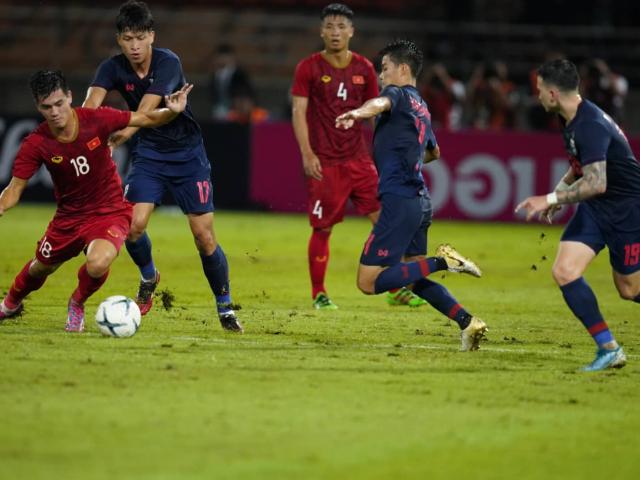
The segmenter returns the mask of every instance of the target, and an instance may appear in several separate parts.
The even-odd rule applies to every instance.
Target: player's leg
[[[333,225],[342,221],[350,189],[348,177],[343,166],[323,165],[323,180],[307,179],[308,201],[308,213],[312,232],[308,244],[308,262],[311,285],[311,293],[314,309],[332,310],[338,308],[329,298],[325,284],[325,279],[330,256],[330,238]]]
[[[582,276],[585,270],[605,244],[605,240],[601,230],[590,208],[585,204],[580,204],[574,215],[568,224],[563,234],[552,270],[552,274],[562,293],[564,299],[570,309],[581,322],[592,337],[598,348],[595,360],[583,370],[591,371],[600,370],[607,368],[622,366],[624,354],[616,341],[602,315],[594,292]]]
[[[640,303],[640,218],[636,222],[632,218],[624,217],[625,225],[615,225],[606,235],[612,269],[614,283],[619,293],[621,298]],[[637,212],[635,216],[640,217],[640,207],[634,205],[630,208],[632,216],[636,210]],[[637,224],[639,228],[636,232],[631,229],[632,224]]]
[[[149,312],[153,303],[153,294],[159,282],[160,276],[155,266],[152,255],[152,242],[146,230],[152,213],[156,205],[160,204],[165,191],[164,178],[157,171],[157,165],[152,161],[144,159],[136,159],[125,186],[125,198],[134,204],[130,230],[125,245],[130,256],[139,269],[141,277],[136,299],[142,315]]]
[[[625,275],[613,270],[613,275],[614,283],[622,299],[629,300],[640,304],[640,271]]]
[[[20,314],[23,309],[23,299],[32,292],[41,288],[44,284],[48,276],[54,272],[61,264],[48,265],[41,263],[36,258],[27,262],[15,278],[7,294],[0,304],[0,321]]]

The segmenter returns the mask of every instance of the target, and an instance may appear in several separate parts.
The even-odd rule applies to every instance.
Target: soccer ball
[[[141,322],[141,313],[135,301],[122,295],[109,297],[100,304],[96,313],[96,321],[99,329],[103,335],[115,337],[129,337],[134,335],[137,331]]]

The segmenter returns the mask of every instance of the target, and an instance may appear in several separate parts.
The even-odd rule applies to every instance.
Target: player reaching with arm
[[[436,256],[427,258],[427,230],[431,223],[432,211],[430,198],[421,173],[421,164],[439,158],[440,152],[431,125],[427,106],[416,89],[416,79],[422,67],[423,53],[411,41],[401,40],[388,45],[380,53],[382,60],[381,82],[384,87],[379,97],[370,100],[360,107],[336,117],[337,128],[351,129],[360,121],[378,116],[374,137],[374,157],[380,177],[378,191],[382,206],[380,217],[366,243],[360,261],[357,278],[358,287],[364,294],[376,294],[411,284],[413,292],[425,300],[440,312],[457,322],[461,330],[461,351],[477,350],[481,339],[487,330],[486,324],[463,308],[443,286],[427,278],[432,273],[443,270],[466,273],[479,277],[482,273],[473,262],[463,257],[449,245],[441,245],[436,251]],[[402,262],[403,253],[407,255],[406,262]]]
[[[142,274],[136,300],[143,315],[149,312],[160,277],[152,256],[152,244],[146,229],[153,211],[168,189],[187,218],[201,261],[204,274],[215,297],[218,316],[223,329],[238,332],[243,330],[232,308],[227,258],[214,233],[214,207],[212,197],[211,168],[204,148],[201,130],[188,106],[175,120],[160,128],[137,132],[137,142],[133,150],[133,165],[125,186],[126,199],[134,203],[131,229],[125,243],[126,248]],[[95,108],[101,105],[109,90],[118,90],[132,111],[145,112],[160,105],[164,95],[176,91],[186,83],[179,58],[169,50],[152,47],[155,37],[153,17],[146,4],[138,1],[130,1],[123,4],[116,19],[117,41],[123,53],[106,60],[99,66],[84,103],[85,107]],[[112,145],[118,145],[132,136],[138,129],[126,128],[112,136]]]
[[[30,179],[44,163],[51,176],[56,191],[57,210],[44,235],[38,243],[35,258],[27,263],[15,279],[7,295],[0,305],[0,321],[18,314],[23,310],[23,299],[30,293],[42,287],[46,280],[61,264],[85,251],[87,260],[78,271],[78,285],[69,300],[66,330],[70,332],[84,331],[84,302],[106,282],[109,271],[129,230],[131,219],[131,205],[123,199],[122,186],[108,147],[108,138],[111,133],[126,127],[157,127],[172,120],[185,109],[191,86],[187,85],[163,100],[167,108],[141,113],[102,108],[97,110],[71,107],[72,96],[62,72],[39,71],[30,78],[30,86],[38,110],[46,120],[25,139],[16,156],[11,181],[0,195],[0,216],[17,204]]]
[[[360,214],[367,215],[373,224],[377,219],[380,207],[377,197],[377,174],[360,126],[347,130],[336,130],[334,122],[337,115],[359,106],[378,95],[376,75],[372,64],[366,58],[349,50],[349,43],[354,33],[352,10],[344,4],[334,3],[322,9],[320,35],[324,43],[324,49],[304,59],[297,65],[292,90],[293,101],[292,118],[294,131],[301,153],[308,194],[308,211],[312,232],[308,246],[308,258],[313,306],[317,309],[337,309],[329,297],[324,283],[329,257],[329,241],[333,226],[343,220],[347,201],[351,200]],[[389,297],[389,303],[417,306],[425,302],[405,289]]]
[[[552,270],[553,277],[558,285],[569,308],[590,333],[597,345],[595,360],[585,367],[584,371],[594,371],[625,366],[625,354],[610,331],[600,311],[594,293],[583,277],[585,270],[600,251],[607,245],[615,285],[622,298],[640,303],[640,167],[622,130],[605,112],[579,94],[579,77],[576,67],[572,62],[563,59],[546,62],[536,71],[540,102],[546,111],[558,113],[564,125],[563,136],[571,167],[554,191],[546,195],[528,197],[517,206],[516,211],[526,210],[528,221],[537,215],[550,223],[554,214],[563,204],[578,204],[576,211],[564,230]]]

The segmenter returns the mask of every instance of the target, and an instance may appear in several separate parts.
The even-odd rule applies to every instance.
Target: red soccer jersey
[[[107,142],[110,134],[127,126],[132,112],[103,107],[96,109],[74,108],[73,113],[78,118],[78,131],[75,139],[67,143],[61,142],[54,137],[46,122],[41,123],[23,142],[17,154],[13,168],[13,176],[23,179],[28,179],[36,173],[43,163],[52,177],[57,205],[57,215],[72,216],[100,215],[120,211],[130,207],[124,201],[121,181],[112,158]]]
[[[331,162],[351,160],[368,155],[369,149],[363,138],[361,123],[357,123],[353,128],[347,130],[335,128],[335,118],[345,112],[359,107],[366,101],[379,95],[376,73],[371,62],[360,54],[352,53],[351,63],[346,68],[335,68],[318,52],[300,61],[296,68],[292,90],[292,96],[308,97],[307,117],[310,146],[322,162]]]

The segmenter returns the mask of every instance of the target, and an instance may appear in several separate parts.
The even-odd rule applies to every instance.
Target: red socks
[[[30,259],[16,277],[5,299],[5,305],[11,309],[15,309],[28,294],[42,287],[45,282],[47,277],[39,278],[34,277],[29,274],[29,268],[32,262]]]
[[[312,299],[316,297],[319,292],[326,292],[324,281],[329,258],[329,240],[331,232],[320,230],[313,230],[308,247],[308,258],[312,289]]]
[[[89,275],[87,271],[86,264],[83,264],[78,271],[78,278],[79,282],[78,286],[72,295],[73,300],[81,304],[82,304],[104,284],[109,274],[109,270],[99,278],[94,278]]]

